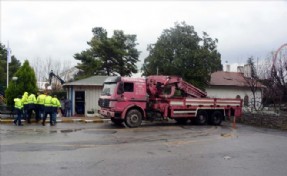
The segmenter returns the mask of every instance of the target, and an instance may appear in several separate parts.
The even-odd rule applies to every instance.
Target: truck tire
[[[114,124],[118,126],[122,125],[122,124],[124,120],[122,119],[117,119],[111,118],[111,120]]]
[[[207,123],[208,119],[208,113],[205,111],[201,111],[203,110],[199,111],[198,112],[196,118],[196,124],[201,125],[205,125]]]
[[[220,111],[216,111],[214,112],[213,112],[210,120],[213,125],[220,125],[222,121],[223,117],[223,115]]]
[[[128,127],[132,128],[139,127],[141,124],[142,120],[142,116],[141,112],[140,112],[136,109],[131,109],[133,110],[129,110],[125,118],[125,123]]]

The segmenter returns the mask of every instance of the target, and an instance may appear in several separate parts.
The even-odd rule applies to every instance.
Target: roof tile
[[[229,72],[219,71],[211,74],[211,79],[209,84],[212,86],[232,86],[245,87],[249,87],[248,83],[246,79],[243,74],[244,73],[236,72]],[[260,84],[261,87],[264,85]]]

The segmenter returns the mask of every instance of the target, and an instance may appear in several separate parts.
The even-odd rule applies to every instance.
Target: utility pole
[[[9,79],[9,64],[11,61],[11,50],[9,46],[9,42],[8,40],[7,51],[7,87],[8,89]]]

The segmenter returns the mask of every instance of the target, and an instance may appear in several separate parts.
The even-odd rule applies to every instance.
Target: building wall
[[[245,100],[244,99],[245,96],[248,96],[248,105],[249,107],[253,99],[253,96],[251,91],[249,88],[245,88],[235,87],[234,88],[230,87],[208,87],[210,88],[206,88],[207,96],[211,98],[235,98],[239,95],[241,99]],[[258,105],[256,106],[259,106],[262,100],[262,94],[260,90],[257,90],[255,96],[257,98],[255,98]]]
[[[67,98],[71,100],[72,102],[72,115],[75,115],[76,113],[75,93],[77,91],[81,91],[85,92],[85,116],[87,113],[87,111],[94,109],[96,113],[99,109],[98,102],[98,100],[102,91],[103,86],[71,86],[65,90],[67,90]]]
[[[87,87],[85,90],[85,114],[87,114],[87,111],[90,110],[94,109],[96,113],[100,108],[98,105],[98,101],[102,91],[102,86],[98,86],[96,87]]]

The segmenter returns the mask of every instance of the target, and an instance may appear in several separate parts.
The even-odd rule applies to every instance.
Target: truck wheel
[[[220,111],[217,111],[213,112],[213,113],[210,120],[212,121],[210,122],[214,125],[220,125],[222,121],[223,116],[221,112]]]
[[[174,120],[179,124],[186,124],[187,120],[186,118],[175,118]]]
[[[133,109],[129,111],[128,112],[125,119],[125,123],[128,127],[132,128],[140,126],[142,121],[142,115],[138,110],[134,109]]]
[[[200,111],[197,113],[196,120],[196,124],[201,125],[205,125],[207,123],[208,117],[208,113],[205,111]]]
[[[119,126],[122,125],[123,121],[122,119],[117,119],[111,118],[111,120],[114,124]]]

